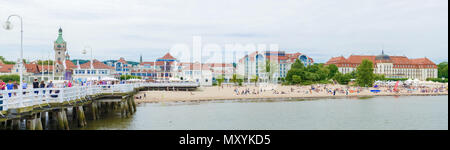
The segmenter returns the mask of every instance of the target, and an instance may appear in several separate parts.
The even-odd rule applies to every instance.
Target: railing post
[[[60,93],[60,102],[61,104],[64,100],[64,97],[65,93],[64,95],[65,89],[63,88],[61,88]]]

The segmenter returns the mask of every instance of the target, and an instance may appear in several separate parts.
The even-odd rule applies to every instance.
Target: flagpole
[[[56,57],[53,61],[52,70],[52,80],[55,80],[55,71]]]
[[[41,73],[41,81],[44,81],[44,62],[45,62],[42,58],[41,63],[42,68]],[[44,57],[45,57],[45,56],[44,55]]]
[[[50,80],[50,73],[49,75],[50,71],[49,73],[50,65],[50,55],[51,55],[49,52],[48,59],[47,70],[48,80]]]

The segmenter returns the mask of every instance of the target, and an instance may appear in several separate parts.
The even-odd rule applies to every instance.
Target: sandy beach
[[[138,93],[135,97],[136,103],[147,103],[170,102],[206,101],[213,100],[226,100],[249,99],[259,99],[282,98],[316,98],[339,97],[370,96],[412,96],[435,95],[448,95],[448,87],[441,88],[437,87],[433,88],[416,88],[416,90],[409,90],[401,87],[400,92],[392,92],[392,87],[368,88],[361,88],[338,85],[325,85],[305,86],[284,86],[278,85],[276,86],[253,86],[235,87],[231,86],[217,87],[202,87],[195,91],[190,92],[188,91],[145,91]],[[373,93],[369,90],[380,90],[380,93]],[[336,93],[334,94],[335,89]]]

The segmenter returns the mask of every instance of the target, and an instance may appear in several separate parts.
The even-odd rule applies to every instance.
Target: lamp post
[[[86,48],[89,48],[91,52],[91,69],[95,69],[93,67],[93,52],[91,47],[89,46],[85,46],[82,53],[85,54],[87,54],[87,52]]]
[[[15,14],[8,16],[7,20],[4,25],[4,29],[8,30],[12,30],[13,26],[10,21],[10,18],[13,17],[18,17],[20,19],[21,25],[21,47],[20,58],[19,65],[20,83],[19,90],[20,88],[20,95],[24,94],[23,93],[22,90],[23,90],[22,86],[23,88],[23,24],[22,17],[18,15]]]

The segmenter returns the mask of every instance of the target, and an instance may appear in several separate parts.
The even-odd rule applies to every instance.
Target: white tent
[[[133,81],[131,82],[140,81],[144,81],[140,79],[130,79],[126,81]]]
[[[95,77],[94,77],[89,77],[85,80],[90,81],[95,81],[99,79]]]
[[[178,82],[182,80],[178,78],[177,78],[170,78],[169,81],[173,81]]]
[[[119,80],[111,77],[105,77],[100,80],[109,81],[117,81]]]

